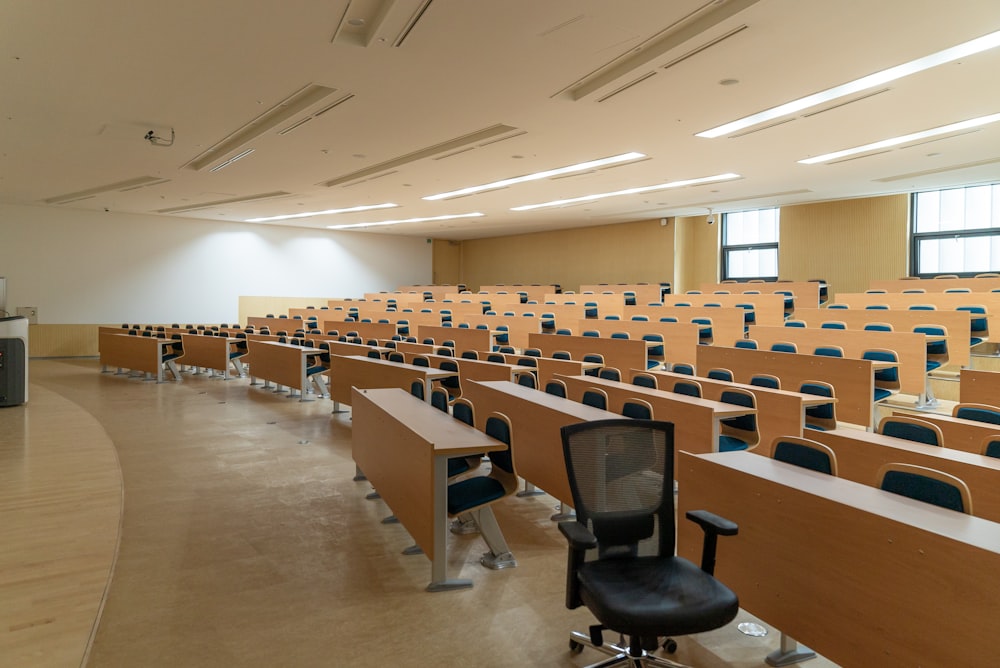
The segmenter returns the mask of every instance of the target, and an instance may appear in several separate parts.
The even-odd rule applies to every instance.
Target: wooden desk
[[[620,321],[592,319],[579,321],[574,329],[579,334],[586,330],[595,330],[601,333],[601,338],[610,338],[613,332],[627,332],[632,339],[641,339],[644,334],[657,334],[663,337],[664,357],[671,363],[684,363],[695,364],[699,337],[699,326],[688,322],[665,323],[657,321],[655,313],[648,322],[624,320]],[[742,338],[742,324],[740,324],[740,335]]]
[[[560,429],[564,425],[607,419],[619,419],[620,415],[598,409],[505,381],[473,382],[463,388],[463,396],[474,404],[477,428],[482,429],[490,412],[499,412],[510,417],[514,436],[513,455],[518,475],[567,505],[573,503],[565,468]]]
[[[149,380],[154,374],[157,383],[163,383],[163,355],[165,348],[177,342],[176,340],[138,335],[128,335],[123,329],[99,328],[99,357],[103,373],[110,366],[144,372]]]
[[[991,405],[1000,405],[1000,372],[980,370],[962,369],[960,373],[960,394],[959,399],[961,403],[977,403]]]
[[[440,368],[444,362],[454,362],[458,367],[458,375],[460,384],[463,388],[468,381],[506,381],[517,382],[517,376],[523,373],[530,373],[534,370],[529,367],[512,364],[469,359],[440,355],[417,353],[404,353],[405,362],[412,364],[413,357],[420,355],[425,356],[433,368]]]
[[[949,289],[962,288],[968,288],[974,293],[990,292],[1000,288],[1000,278],[990,277],[982,278],[927,279],[909,280],[905,279],[873,280],[869,283],[870,289],[881,289],[891,293],[900,293],[905,290],[922,289],[928,293],[937,292],[944,292]]]
[[[640,340],[542,334],[531,334],[529,338],[529,347],[538,348],[545,357],[552,357],[553,351],[560,350],[568,351],[574,360],[582,360],[587,353],[598,353],[604,356],[604,365],[617,368],[624,375],[629,368],[646,368],[647,352],[646,342]]]
[[[186,334],[181,334],[184,351],[183,364],[188,366],[199,367],[221,372],[223,379],[230,380],[229,370],[231,365],[229,356],[233,345],[241,340],[236,338]]]
[[[247,326],[251,326],[258,330],[263,327],[267,327],[273,335],[280,331],[285,331],[290,335],[294,335],[295,330],[300,329],[306,331],[310,328],[306,320],[294,318],[265,317],[251,316],[247,318]]]
[[[794,296],[795,308],[802,307],[818,308],[820,304],[820,283],[809,281],[789,281],[785,282],[743,283],[730,284],[726,283],[702,283],[699,289],[705,294],[719,290],[727,290],[734,294],[744,292],[748,290],[764,293],[775,293],[779,291],[790,291]]]
[[[773,352],[768,351],[714,346],[700,346],[698,352],[698,371],[704,373],[713,368],[725,368],[734,372],[734,380],[747,384],[755,373],[766,373],[778,376],[783,387],[798,389],[804,381],[818,380],[832,384],[838,398],[837,413],[838,421],[871,427],[874,395],[874,369],[871,361]]]
[[[670,390],[676,381],[695,380],[703,387],[704,398],[718,401],[723,391],[730,388],[744,389],[754,394],[757,407],[757,420],[761,438],[761,443],[753,452],[770,457],[772,440],[778,436],[800,436],[813,432],[805,430],[805,411],[807,407],[831,403],[830,399],[810,394],[803,394],[796,391],[775,390],[741,383],[732,383],[700,377],[694,377],[663,371],[650,371],[658,380],[658,384],[662,389]],[[630,379],[634,377],[638,370],[631,370]]]
[[[339,341],[336,337],[324,335],[315,335],[311,336],[307,335],[306,342],[313,347],[319,348],[320,343],[327,343],[332,354],[348,356],[353,355],[366,356],[373,350],[378,352],[382,357],[393,349],[381,346],[372,346],[365,344],[359,344]]]
[[[847,480],[838,479],[744,452],[698,455],[680,454],[678,518],[693,509],[707,509],[739,524],[739,535],[720,540],[716,576],[738,594],[741,607],[843,666],[914,667],[992,666],[997,659],[996,638],[983,627],[1000,617],[1000,524],[939,508]],[[678,553],[699,564],[703,534],[692,521],[678,521]]]
[[[663,289],[669,289],[670,285],[662,286],[658,283],[649,284],[647,283],[629,284],[583,284],[579,286],[579,293],[585,293],[589,292],[596,293],[603,293],[609,291],[624,295],[625,292],[631,292],[635,294],[637,306],[646,305],[653,302],[660,303]]]
[[[370,322],[351,322],[326,319],[318,326],[324,334],[329,331],[336,331],[341,335],[346,335],[350,332],[357,332],[357,336],[366,341],[370,340],[391,339],[397,332],[397,325],[393,322],[386,323]],[[395,314],[384,314],[389,319]]]
[[[877,322],[883,322],[891,325],[896,332],[912,332],[914,327],[919,325],[936,324],[945,327],[948,333],[949,366],[963,367],[970,365],[969,342],[971,331],[971,318],[968,313],[956,311],[936,311],[931,314],[925,311],[894,310],[842,309],[796,309],[795,319],[804,321],[808,328],[820,328],[824,322],[833,321],[843,322],[849,330],[863,330],[866,324]]]
[[[920,396],[924,394],[926,384],[927,338],[924,334],[909,332],[885,332],[854,329],[847,330],[827,329],[816,327],[765,327],[755,326],[750,328],[749,338],[756,340],[761,350],[769,350],[773,343],[781,341],[795,343],[801,355],[811,355],[816,348],[822,346],[837,346],[842,347],[846,358],[861,359],[864,351],[878,348],[892,350],[897,353],[900,390],[905,393]]]
[[[744,328],[745,310],[737,307],[709,307],[699,306],[681,307],[667,305],[659,307],[648,307],[644,310],[639,307],[628,307],[636,312],[649,316],[651,322],[625,320],[619,321],[589,320],[579,325],[581,332],[585,329],[596,329],[606,336],[605,331],[630,331],[627,326],[633,325],[670,324],[690,323],[695,318],[708,318],[712,320],[713,340],[718,345],[730,346],[744,338]],[[667,316],[677,318],[678,323],[658,323],[659,318]],[[671,348],[671,361],[687,361],[673,357],[673,348]],[[622,328],[612,329],[615,324],[626,326]],[[695,345],[699,344],[696,337]],[[625,317],[631,317],[631,313]]]
[[[308,385],[307,370],[308,364],[307,360],[310,355],[319,355],[325,351],[319,349],[278,342],[248,339],[248,350],[252,359],[250,367],[251,385],[255,385],[255,378],[265,379],[265,388],[269,387],[269,381],[281,386],[298,389],[300,401],[312,401],[306,397]]]
[[[439,379],[457,376],[456,372],[392,362],[360,356],[349,356],[331,355],[330,378],[330,394],[334,402],[334,411],[339,410],[339,403],[349,404],[352,399],[351,388],[355,387],[362,389],[385,388],[399,388],[409,392],[413,382],[419,380],[424,383],[424,399],[430,401],[432,381]]]
[[[904,293],[886,293],[880,294],[858,293],[837,293],[836,303],[849,305],[849,309],[859,309],[864,310],[867,305],[884,304],[893,309],[906,310],[913,304],[934,304],[939,311],[954,310],[959,306],[972,305],[980,305],[986,308],[989,327],[992,331],[1000,331],[1000,293],[957,293],[931,292],[922,294]],[[928,324],[933,323],[934,312],[923,311],[929,318],[924,322]],[[876,320],[877,314],[884,311],[874,310]],[[829,319],[835,319],[834,315]]]
[[[455,344],[454,350],[457,357],[462,352],[468,350],[485,352],[491,349],[492,337],[490,331],[486,330],[467,328],[419,325],[416,330],[416,334],[412,334],[413,330],[411,327],[411,335],[416,336],[417,340],[421,342],[426,338],[432,338],[437,346],[441,346],[445,340],[452,340]]]
[[[554,293],[546,294],[544,301],[553,301],[559,304],[567,304],[587,307],[587,303],[597,304],[589,308],[597,308],[597,318],[602,319],[609,314],[616,314],[624,317],[625,301],[624,295],[620,293],[613,293],[607,294],[602,291],[592,293],[581,292],[576,294]]]
[[[448,579],[446,574],[448,527],[447,502],[447,458],[505,450],[506,445],[436,409],[399,388],[354,390],[350,400],[352,407],[352,453],[357,465],[378,490],[381,497],[431,561],[431,579],[427,591],[441,591],[472,586],[471,581]]]
[[[825,432],[808,432],[807,437],[825,444],[835,452],[838,465],[838,475],[842,478],[870,486],[878,486],[878,472],[883,465],[894,462],[907,463],[939,470],[958,477],[969,485],[974,515],[996,522],[1000,522],[1000,459],[970,453],[945,447],[931,446],[875,433],[849,429],[838,429]]]
[[[555,293],[557,287],[553,284],[534,284],[530,285],[486,285],[480,286],[479,293],[505,293],[515,294],[522,293],[526,294],[529,301],[536,301],[540,302],[544,300],[546,294]]]
[[[607,393],[610,411],[620,415],[625,401],[632,398],[643,399],[651,404],[655,419],[674,423],[674,437],[677,448],[699,453],[718,451],[720,420],[756,413],[756,410],[736,405],[678,394],[668,391],[643,387],[589,376],[560,377],[566,383],[570,400],[580,401],[586,389],[599,388]]]
[[[945,447],[975,454],[980,454],[984,439],[988,436],[1000,434],[1000,425],[993,424],[952,417],[924,411],[919,412],[893,411],[893,415],[901,415],[913,417],[933,423],[941,428]]]
[[[755,324],[774,326],[781,326],[784,321],[784,296],[772,294],[735,294],[688,294],[664,295],[663,300],[664,306],[674,306],[678,303],[689,303],[693,306],[703,306],[707,303],[718,303],[725,307],[735,307],[739,304],[754,304]]]
[[[478,316],[467,316],[464,321],[474,328],[478,325],[486,325],[489,332],[496,332],[501,325],[507,326],[509,344],[504,344],[520,349],[529,347],[528,338],[531,333],[537,333],[541,332],[540,317],[509,316],[495,315],[480,315]],[[484,350],[490,350],[489,346]]]

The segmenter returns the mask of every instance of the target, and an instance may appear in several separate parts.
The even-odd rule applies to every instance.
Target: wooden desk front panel
[[[992,331],[1000,332],[1000,293],[935,293],[922,294],[900,293],[871,294],[865,293],[845,293],[837,295],[836,303],[849,305],[849,309],[865,309],[867,305],[886,304],[892,309],[906,310],[913,304],[933,304],[940,310],[954,310],[960,306],[973,305],[985,306],[989,326]],[[926,322],[931,323],[934,314],[924,311],[930,319]],[[873,317],[878,318],[877,314],[884,311],[875,310]]]
[[[774,326],[781,326],[784,321],[784,299],[783,295],[767,294],[679,294],[663,296],[663,303],[665,307],[674,306],[678,303],[690,303],[693,307],[697,306],[702,307],[707,303],[720,303],[722,307],[739,308],[737,304],[754,304],[755,324]]]
[[[960,403],[977,403],[997,406],[1000,405],[1000,372],[968,369],[961,369],[960,374]]]
[[[306,341],[308,345],[318,348],[320,343],[327,343],[332,354],[346,356],[367,356],[371,350],[376,349],[382,354],[388,350],[384,348],[338,341],[335,337],[321,335],[317,335],[310,337],[307,335]]]
[[[591,284],[589,285],[580,285],[578,292],[583,293],[590,292],[599,294],[606,291],[610,291],[624,295],[626,291],[635,293],[636,305],[644,305],[655,302],[660,304],[662,291],[660,284]]]
[[[500,412],[509,417],[512,423],[514,460],[518,475],[542,489],[552,496],[569,505],[573,503],[565,468],[560,429],[563,425],[622,417],[615,414],[507,382],[470,382],[463,389],[463,396],[473,402],[477,427],[483,429],[490,412]]]
[[[496,331],[499,325],[504,325],[509,328],[508,335],[509,345],[521,349],[528,347],[528,335],[541,332],[540,318],[536,317],[489,315],[481,315],[479,316],[469,316],[464,320],[473,328],[481,324],[487,326],[490,331]]]
[[[864,351],[878,348],[894,350],[899,361],[898,370],[902,392],[919,396],[924,392],[926,380],[926,335],[909,332],[884,332],[857,330],[843,330],[816,328],[780,327],[754,327],[750,328],[750,339],[756,339],[761,350],[769,350],[773,344],[782,341],[796,344],[800,355],[811,355],[816,347],[833,345],[842,347],[846,358],[861,359]]]
[[[754,453],[770,456],[772,440],[779,436],[802,436],[804,432],[804,400],[816,400],[815,396],[780,390],[774,390],[738,383],[729,383],[701,377],[694,378],[702,386],[704,398],[719,401],[723,391],[735,387],[748,390],[754,394],[758,412],[757,419],[761,440]],[[660,389],[671,391],[675,382],[685,380],[693,380],[690,376],[663,371],[649,371],[657,378]],[[634,377],[635,369],[629,376]]]
[[[263,327],[267,327],[273,335],[278,331],[287,331],[288,335],[294,335],[295,330],[300,329],[308,331],[309,328],[305,320],[293,318],[276,318],[251,316],[247,318],[247,325],[253,327],[258,330]]]
[[[274,342],[254,340],[248,338],[248,345],[250,364],[250,375],[255,378],[261,378],[288,387],[303,390],[303,369],[306,364],[302,347]]]
[[[791,281],[789,282],[741,283],[734,284],[712,283],[703,283],[699,289],[704,293],[722,290],[727,290],[734,294],[741,293],[749,290],[764,293],[775,293],[779,291],[788,291],[793,293],[795,308],[803,307],[818,308],[820,303],[819,298],[820,284],[816,282],[809,282]]]
[[[713,339],[717,345],[732,346],[738,340],[744,339],[744,328],[745,310],[737,307],[715,307],[693,306],[689,307],[664,306],[660,307],[628,307],[629,314],[625,318],[630,318],[632,312],[646,315],[653,321],[657,321],[662,317],[676,317],[679,323],[690,323],[693,318],[708,318],[712,319]]]
[[[432,338],[439,347],[446,340],[454,340],[456,356],[465,350],[480,351],[490,351],[492,337],[489,331],[469,328],[448,327],[421,325],[417,327],[416,338],[421,342],[426,338]]]
[[[903,411],[893,411],[893,415],[902,415],[913,417],[933,423],[941,428],[944,438],[944,446],[948,448],[975,454],[981,454],[984,439],[989,436],[1000,434],[1000,425],[963,419],[927,412],[912,413]]]
[[[337,331],[341,335],[346,335],[350,332],[357,332],[358,336],[365,340],[387,340],[392,338],[397,332],[397,326],[394,322],[384,323],[373,322],[369,323],[361,322],[351,322],[331,320],[327,320],[322,323],[321,328],[324,334],[329,331]]]
[[[402,310],[395,313],[388,313],[384,316],[392,322],[397,324],[404,320],[407,321],[411,337],[416,335],[417,328],[422,325],[427,326],[441,326],[442,321],[440,312],[423,312],[416,309],[412,311]]]
[[[629,368],[646,368],[647,352],[646,341],[639,340],[541,334],[531,334],[528,341],[529,347],[538,348],[544,356],[551,357],[554,351],[561,350],[569,352],[574,360],[583,360],[584,355],[591,353],[603,354],[605,366],[618,368],[624,376]]]
[[[881,467],[888,463],[899,462],[936,469],[955,476],[964,481],[969,487],[972,501],[973,515],[995,522],[1000,522],[1000,459],[993,458],[944,447],[930,446],[874,433],[850,429],[840,429],[826,432],[810,431],[807,437],[825,444],[836,453],[839,477],[870,486],[879,486],[878,473]]]
[[[556,285],[486,285],[480,287],[479,292],[496,293],[507,293],[511,294],[526,293],[528,300],[543,302],[546,294],[555,293],[556,289]]]
[[[433,299],[440,300],[446,298],[446,294],[459,292],[459,286],[455,285],[437,284],[433,285],[418,285],[398,286],[397,291],[404,293],[417,293],[422,294],[430,292]]]
[[[199,367],[222,371],[226,371],[229,364],[230,343],[227,338],[222,337],[186,334],[181,334],[184,353],[182,360],[184,365]]]
[[[928,293],[935,292],[944,292],[949,289],[968,288],[974,293],[979,292],[989,292],[1000,288],[1000,278],[956,278],[954,279],[884,280],[872,280],[869,284],[869,289],[881,289],[891,293],[894,292],[899,293],[905,290],[922,289]]]
[[[925,311],[895,310],[839,309],[796,309],[795,319],[804,321],[808,328],[820,328],[824,322],[833,321],[844,322],[848,330],[864,330],[865,325],[876,322],[891,324],[895,332],[912,332],[914,327],[919,325],[936,324],[946,328],[950,362],[949,366],[967,366],[970,360],[969,349],[969,341],[971,333],[971,318],[967,313],[955,311],[936,311],[930,314]]]
[[[717,451],[715,428],[718,419],[712,405],[719,402],[700,400],[670,392],[584,376],[571,377],[560,377],[567,384],[568,398],[580,402],[585,391],[591,388],[598,388],[608,393],[609,411],[620,415],[625,402],[634,397],[651,403],[654,419],[673,422],[676,448],[698,453]]]
[[[384,388],[399,388],[409,392],[414,381],[425,383],[427,378],[440,377],[442,372],[438,370],[364,357],[331,355],[331,365],[329,373],[329,386],[331,397],[334,401],[347,404],[351,401],[351,386],[361,389]]]
[[[546,294],[544,301],[553,301],[560,305],[568,303],[586,307],[586,303],[597,303],[597,318],[603,318],[609,314],[624,315],[625,299],[623,294],[603,294],[599,293],[589,294],[585,293],[569,294],[559,293],[561,294]]]
[[[716,576],[738,594],[741,607],[840,665],[888,668],[922,666],[989,666],[996,662],[996,641],[992,633],[983,633],[983,620],[1000,619],[1000,524],[938,508],[846,480],[834,478],[747,453],[680,455],[678,518],[690,510],[705,509],[739,523],[739,535],[720,539]],[[693,522],[678,519],[678,553],[699,564],[703,533]]]
[[[433,530],[435,491],[433,483],[433,467],[434,445],[412,430],[394,413],[395,404],[386,409],[366,396],[364,391],[356,391],[348,400],[352,407],[352,454],[356,463],[416,543],[430,559],[434,558]],[[423,402],[417,401],[430,410],[437,410]]]
[[[699,326],[687,322],[663,323],[652,320],[647,322],[626,320],[614,321],[590,319],[579,321],[576,331],[595,330],[600,332],[602,338],[610,338],[613,332],[627,332],[632,339],[641,339],[644,334],[658,334],[663,337],[665,359],[671,363],[682,363],[696,364]]]
[[[499,311],[504,307],[508,305],[516,305],[521,303],[519,295],[511,293],[483,292],[478,292],[470,296],[475,298],[487,301],[493,310]]]
[[[871,424],[874,392],[874,383],[872,363],[866,360],[826,357],[714,346],[699,346],[697,371],[703,375],[713,368],[725,368],[733,371],[736,382],[748,383],[754,374],[765,373],[779,376],[782,386],[797,390],[806,380],[818,380],[833,384],[838,399],[837,410],[838,421],[867,426]]]
[[[154,337],[134,336],[128,335],[124,329],[99,328],[99,360],[101,365],[122,368],[154,374],[158,374],[162,361],[162,340]]]
[[[538,385],[539,389],[544,390],[548,382],[554,379],[558,375],[575,376],[584,374],[584,367],[582,361],[578,360],[564,360],[544,357],[542,358],[536,358]]]
[[[317,322],[321,322],[324,318],[329,317],[330,312],[328,308],[305,308],[293,307],[288,309],[288,317],[294,319],[297,315],[304,321],[308,320],[311,316],[316,316]]]

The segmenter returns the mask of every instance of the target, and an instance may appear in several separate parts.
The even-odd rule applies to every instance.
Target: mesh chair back
[[[673,482],[673,427],[672,423],[624,418],[573,424],[562,427],[561,432],[568,478],[578,521],[588,524],[604,552],[611,548],[635,548],[641,540],[658,536],[658,554],[673,555],[675,534],[672,486]]]

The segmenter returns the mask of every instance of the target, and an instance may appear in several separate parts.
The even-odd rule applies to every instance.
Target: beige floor
[[[473,579],[472,590],[431,594],[423,592],[431,571],[426,557],[399,554],[410,542],[401,526],[379,523],[389,512],[381,501],[365,500],[368,485],[352,481],[349,414],[331,416],[329,401],[301,402],[248,386],[246,379],[225,381],[187,375],[182,384],[158,384],[101,373],[95,360],[32,360],[30,405],[0,410],[0,521],[20,515],[34,503],[30,481],[17,494],[7,493],[11,478],[28,479],[27,465],[43,450],[48,467],[60,471],[55,482],[70,491],[55,514],[64,520],[51,526],[26,521],[12,537],[5,535],[0,566],[0,665],[121,667],[280,666],[357,666],[364,662],[400,666],[583,666],[600,658],[592,650],[576,656],[567,651],[568,631],[586,628],[591,619],[585,610],[567,611],[564,606],[565,545],[549,516],[555,503],[550,497],[511,498],[498,505],[497,516],[520,565],[515,569],[492,572],[477,564],[485,545],[475,536],[451,536],[449,574]],[[677,659],[708,668],[764,666],[763,656],[778,645],[778,631],[758,639],[741,634],[734,625],[680,642]],[[89,657],[84,655],[114,554],[119,504],[118,461],[124,486],[120,549]],[[43,578],[51,554],[70,555],[59,578]],[[13,588],[34,605],[31,611],[7,610]],[[76,619],[63,630],[45,619]],[[834,665],[820,658],[804,665],[820,668]],[[76,579],[79,591],[67,591],[66,582]]]

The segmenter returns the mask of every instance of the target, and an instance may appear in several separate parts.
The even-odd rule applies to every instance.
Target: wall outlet
[[[16,316],[25,316],[28,320],[29,324],[38,324],[38,311],[37,307],[16,307]]]

